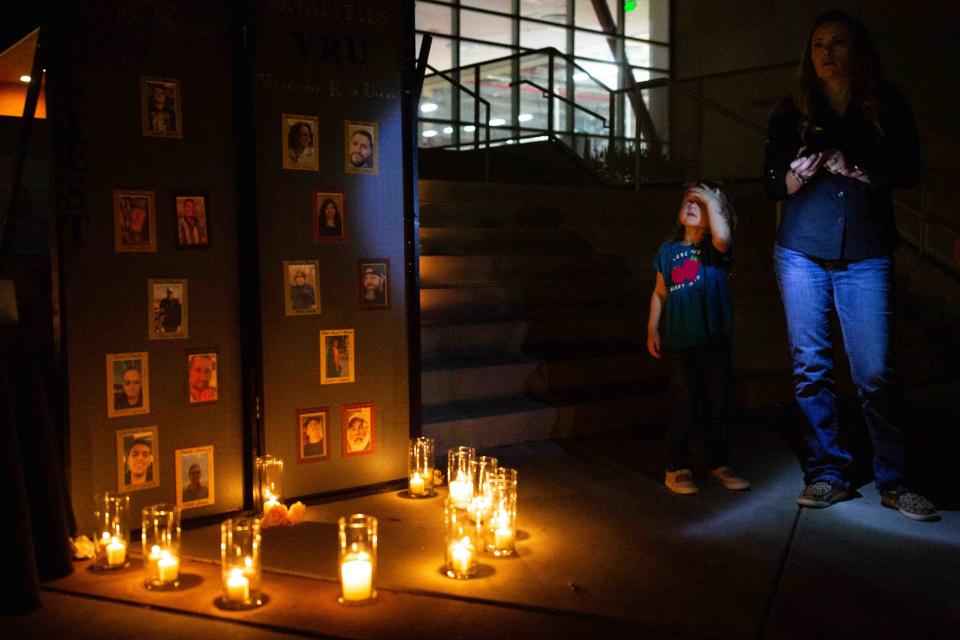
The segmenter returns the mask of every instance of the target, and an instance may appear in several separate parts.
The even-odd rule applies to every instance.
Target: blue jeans
[[[829,261],[814,258],[776,244],[774,251],[774,261],[786,316],[789,344],[792,356],[796,400],[810,427],[805,439],[811,452],[805,464],[805,481],[828,480],[850,488],[844,473],[853,458],[838,442],[837,402],[833,372],[833,345],[830,328],[831,310],[837,312],[854,381],[875,452],[873,464],[876,485],[881,491],[906,484],[906,456],[898,412],[901,399],[893,349],[894,319],[893,283],[893,259],[888,257],[849,261]]]

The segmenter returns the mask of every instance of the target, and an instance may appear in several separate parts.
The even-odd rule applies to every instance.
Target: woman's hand
[[[845,157],[841,150],[836,150],[826,157],[823,164],[828,171],[861,181],[870,185],[870,179],[862,169],[855,164],[850,164]]]
[[[795,178],[799,178],[801,182],[805,182],[811,179],[820,167],[824,160],[824,154],[820,152],[808,155],[802,155],[805,148],[801,148],[800,155],[790,163],[791,172]]]

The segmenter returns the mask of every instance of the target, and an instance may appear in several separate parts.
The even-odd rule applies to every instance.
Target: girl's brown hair
[[[720,205],[720,214],[727,222],[732,232],[737,224],[737,218],[735,209],[730,201],[718,184],[707,181],[700,181],[698,182],[690,182],[683,185],[681,204],[686,200],[688,194],[692,189],[697,188],[707,189],[715,193]],[[685,227],[678,222],[677,227],[669,240],[678,241],[684,239]],[[710,233],[709,227],[706,232],[708,238]]]

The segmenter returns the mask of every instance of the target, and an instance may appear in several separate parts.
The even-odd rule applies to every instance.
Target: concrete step
[[[532,281],[524,283],[459,285],[455,286],[421,287],[421,315],[428,319],[452,316],[502,314],[523,314],[530,311],[544,311],[564,309],[574,306],[584,306],[639,301],[645,294],[649,296],[650,284],[631,279],[589,278],[577,278],[564,281]]]
[[[494,228],[539,229],[543,230],[559,228],[562,220],[562,215],[556,207],[540,206],[521,201],[507,204],[501,204],[494,206],[484,203],[456,202],[422,203],[419,210],[421,228]]]
[[[664,388],[651,390],[604,387],[589,387],[544,397],[509,396],[483,399],[479,401],[453,403],[423,409],[423,434],[437,439],[437,450],[442,451],[461,444],[483,448],[487,448],[506,444],[565,437],[621,428],[637,428],[658,422],[669,409],[670,399]]]
[[[508,255],[500,253],[478,255],[429,255],[420,257],[421,285],[428,287],[459,283],[472,284],[495,282],[514,284],[535,281],[543,278],[558,279],[581,277],[601,277],[622,278],[641,271],[638,257],[596,253],[565,255]],[[643,271],[648,270],[649,260],[644,260]]]
[[[425,362],[422,375],[423,406],[433,406],[475,399],[515,395],[535,396],[583,386],[587,382],[593,385],[620,385],[647,381],[659,383],[664,371],[663,366],[635,345],[624,345],[620,351],[598,345],[596,351],[551,349],[534,353],[512,354],[493,354],[442,361]]]
[[[457,229],[444,228],[420,228],[420,243],[422,255],[516,254],[578,254],[590,251],[592,246],[576,231],[561,229],[557,230],[492,228]]]

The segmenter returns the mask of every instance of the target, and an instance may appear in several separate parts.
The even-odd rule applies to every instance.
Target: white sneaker
[[[666,472],[665,484],[669,489],[675,493],[683,495],[694,494],[699,492],[699,488],[694,481],[691,469],[678,469],[680,470]]]
[[[751,483],[745,479],[737,476],[729,466],[722,466],[710,471],[709,475],[709,479],[729,490],[737,491],[749,489],[751,487]]]

